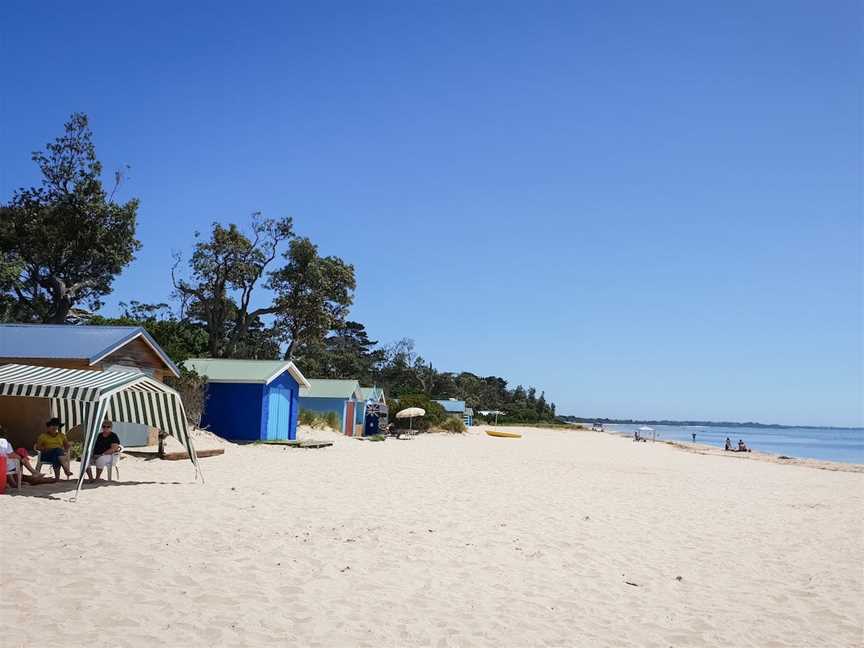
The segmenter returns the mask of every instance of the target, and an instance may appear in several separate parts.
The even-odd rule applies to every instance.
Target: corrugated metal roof
[[[363,398],[360,387],[359,382],[355,380],[315,379],[309,379],[310,388],[301,388],[300,393],[300,397],[322,398],[339,398],[348,399],[352,397],[359,399]]]
[[[199,374],[207,376],[209,382],[220,383],[253,383],[268,384],[287,370],[303,388],[308,382],[297,367],[291,361],[276,360],[215,359],[211,358],[193,358],[187,360],[182,364],[187,368],[195,371]]]
[[[436,400],[435,402],[439,403],[444,408],[446,412],[451,413],[463,413],[465,409],[465,401],[459,400]]]
[[[0,358],[67,359],[85,359],[92,365],[119,348],[140,336],[157,354],[171,371],[179,376],[179,371],[176,366],[156,342],[142,327],[121,326],[65,325],[33,324],[0,324]]]

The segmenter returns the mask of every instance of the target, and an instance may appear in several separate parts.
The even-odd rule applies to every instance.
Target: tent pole
[[[96,430],[101,428],[101,424],[105,417],[107,406],[107,399],[101,398],[95,404],[95,409],[89,409],[86,423],[85,436],[84,442],[82,446],[82,452],[79,477],[75,493],[70,501],[76,502],[81,489],[86,472],[86,468],[90,462],[96,438]]]

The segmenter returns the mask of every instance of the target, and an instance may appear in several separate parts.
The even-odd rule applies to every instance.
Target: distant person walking
[[[694,432],[691,433],[692,439],[692,441],[695,445],[696,439],[696,433]]]

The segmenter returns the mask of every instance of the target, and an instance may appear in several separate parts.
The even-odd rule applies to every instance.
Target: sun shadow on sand
[[[69,479],[56,482],[33,485],[24,484],[20,490],[16,488],[11,489],[7,488],[6,493],[16,497],[30,497],[63,501],[68,501],[67,497],[57,497],[62,494],[74,493],[78,481],[74,479]],[[145,485],[180,485],[185,482],[173,481],[101,481],[95,484],[85,482],[82,487],[81,493],[98,489]]]

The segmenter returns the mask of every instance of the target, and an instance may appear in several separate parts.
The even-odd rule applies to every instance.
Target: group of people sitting
[[[18,480],[31,484],[59,481],[61,467],[67,479],[73,474],[70,468],[70,444],[66,436],[61,430],[63,423],[56,416],[46,422],[46,431],[38,436],[34,449],[39,454],[40,464],[51,464],[54,474],[54,479],[44,477],[32,466],[29,451],[25,447],[14,448],[4,436],[0,426],[0,456],[5,464],[4,478],[9,486],[16,486]],[[120,439],[113,431],[112,422],[106,419],[102,422],[101,430],[94,443],[92,458],[86,469],[89,481],[99,480],[104,469],[110,465],[113,455],[121,451]],[[94,467],[97,472],[94,480],[92,471]],[[25,468],[30,474],[24,474]]]
[[[728,436],[725,441],[724,451],[741,452],[752,452],[746,445],[743,440],[739,439],[737,449],[733,447],[733,445]]]

